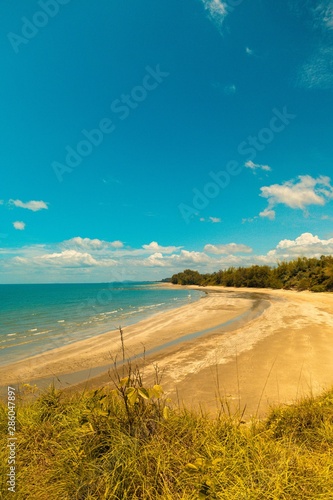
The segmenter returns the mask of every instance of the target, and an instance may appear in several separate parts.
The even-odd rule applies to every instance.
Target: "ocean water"
[[[92,284],[47,284],[25,285],[0,285],[0,365],[5,365],[65,345],[113,330],[120,326],[125,327],[160,312],[184,305],[201,297],[204,292],[162,288],[151,282]]]

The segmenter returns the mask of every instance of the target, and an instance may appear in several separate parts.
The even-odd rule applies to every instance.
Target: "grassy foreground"
[[[99,390],[72,394],[52,388],[41,394],[31,394],[31,386],[21,387],[17,397],[17,472],[15,493],[7,492],[7,407],[2,403],[0,407],[1,498],[30,499],[38,500],[139,499],[149,500],[206,499],[246,500],[257,499],[333,499],[333,389],[317,398],[309,397],[294,405],[272,409],[266,420],[246,423],[224,411],[214,419],[202,413],[195,413],[187,409],[170,409],[159,384],[145,389],[139,374],[135,372],[126,377],[116,379],[115,390],[103,388]]]

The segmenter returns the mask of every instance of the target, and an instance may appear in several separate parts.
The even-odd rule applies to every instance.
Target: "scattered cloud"
[[[70,245],[70,246],[74,245],[85,249],[98,249],[103,248],[106,244],[107,243],[103,241],[98,239],[94,239],[78,237],[75,237],[71,239],[64,242],[66,244]]]
[[[203,218],[205,217],[200,217],[199,221],[202,222],[220,223],[222,222],[222,219],[218,217],[214,217],[210,216],[209,218],[208,216],[208,219]]]
[[[120,249],[124,247],[124,243],[118,240],[111,242],[104,241],[99,239],[94,239],[78,237],[73,238],[65,241],[64,244],[65,247],[70,247],[75,246],[76,248],[80,248],[90,250],[101,250],[106,249],[110,247],[116,249]]]
[[[17,221],[13,223],[14,228],[17,230],[24,230],[26,226],[27,225],[23,222],[21,221]]]
[[[165,247],[158,244],[157,242],[153,241],[151,243],[147,245],[148,244],[143,245],[142,248],[149,252],[151,251],[155,253],[156,252],[160,252],[169,254],[174,252],[182,248],[182,247],[173,246],[169,246]]]
[[[320,28],[320,27],[327,30],[333,30],[333,0],[323,0],[312,10],[314,17],[314,26]]]
[[[113,176],[109,176],[107,177],[102,179],[102,182],[105,184],[113,184],[122,185],[122,182],[116,178],[112,177]]]
[[[309,233],[304,233],[294,239],[283,239],[278,242],[275,248],[269,250],[264,254],[255,254],[252,248],[242,243],[208,244],[204,245],[201,251],[194,250],[173,246],[162,247],[155,242],[138,248],[114,249],[110,245],[102,251],[98,246],[79,250],[72,240],[51,245],[35,245],[19,248],[0,248],[0,270],[9,273],[12,281],[16,275],[20,280],[24,274],[31,282],[44,278],[59,281],[68,281],[74,276],[77,280],[100,281],[121,281],[128,279],[160,279],[189,268],[196,269],[203,273],[212,272],[232,266],[249,266],[255,264],[262,264],[275,265],[278,260],[289,260],[299,256],[318,256],[333,253],[333,239],[321,239],[316,235]],[[68,241],[72,241],[72,248],[64,248],[64,243],[68,245]]]
[[[333,30],[333,3],[331,3],[331,4],[327,9],[325,12],[323,19],[324,22],[326,26],[329,30]]]
[[[221,218],[215,217],[209,217],[209,220],[213,223],[221,223]]]
[[[157,267],[164,267],[168,264],[164,261],[163,254],[160,252],[156,252],[148,257],[144,262],[144,265],[148,266]]]
[[[288,248],[299,246],[310,245],[319,243],[321,241],[318,236],[314,236],[310,233],[303,233],[302,235],[298,237],[294,240],[289,240],[287,239],[281,240],[277,246],[277,248],[283,248],[281,249]]]
[[[205,245],[204,250],[205,251],[212,254],[220,255],[225,254],[246,253],[250,253],[253,251],[251,247],[248,246],[243,244],[229,243],[230,244],[220,245],[215,245],[209,244]]]
[[[295,179],[287,181],[281,184],[275,184],[262,187],[260,196],[268,199],[268,206],[264,211],[260,213],[260,217],[267,217],[272,220],[275,216],[275,212],[273,209],[276,205],[281,204],[293,209],[300,209],[306,212],[306,208],[311,205],[318,205],[323,206],[333,198],[333,187],[330,183],[330,178],[326,176],[322,176],[315,178],[308,175],[300,176]]]
[[[270,220],[274,220],[275,218],[276,212],[273,210],[271,210],[267,208],[266,209],[259,213],[259,216],[263,218],[268,218]]]
[[[258,216],[253,216],[255,217],[243,218],[242,219],[242,224],[247,223],[253,223],[257,218],[258,220]]]
[[[245,167],[251,169],[255,174],[256,170],[262,170],[268,172],[268,171],[272,171],[271,167],[267,165],[257,164],[250,160],[245,163]]]
[[[117,241],[114,241],[110,243],[111,247],[119,249],[124,247],[123,241],[122,243],[120,240],[115,240]]]
[[[245,50],[246,54],[251,55],[253,55],[254,51],[248,47],[246,47]]]
[[[25,203],[20,200],[16,200],[10,199],[9,203],[14,206],[30,210],[35,212],[44,209],[48,209],[48,205],[46,202],[42,201],[37,201],[33,200]]]
[[[227,16],[228,12],[228,5],[227,3],[222,1],[223,0],[202,0],[205,9],[206,11],[207,9],[209,18],[219,27],[221,27],[226,16]]]
[[[211,258],[203,252],[183,250],[181,250],[180,254],[176,255],[171,255],[170,260],[173,265],[176,264],[188,265],[195,264],[207,264],[211,262]]]
[[[65,250],[65,251],[58,253],[47,254],[43,255],[39,258],[40,262],[47,262],[53,265],[58,265],[66,267],[81,266],[91,266],[98,265],[98,263],[89,253],[85,253],[79,252],[75,250]]]
[[[333,88],[333,47],[321,46],[311,55],[306,63],[304,63],[299,72],[297,79],[297,85],[300,87],[310,89],[318,89],[327,90]]]
[[[97,259],[88,252],[80,252],[76,250],[72,249],[70,250],[65,250],[61,252],[48,253],[36,256],[29,260],[32,265],[34,264],[39,266],[44,265],[51,267],[69,268],[76,267],[76,268],[83,267],[81,268],[90,267],[108,267],[116,265],[118,263],[112,259]]]
[[[211,258],[203,252],[182,250],[178,253],[174,253],[171,255],[163,255],[162,252],[157,252],[146,258],[142,260],[135,262],[140,265],[151,267],[163,267],[170,268],[168,272],[174,273],[170,269],[177,267],[180,269],[191,266],[195,266],[206,265],[212,262]]]
[[[315,46],[310,52],[306,61],[299,67],[296,79],[296,85],[303,88],[327,90],[333,88],[333,37],[333,4],[332,0],[323,0],[315,7],[309,4],[309,12],[312,17],[312,27],[313,33],[317,40]],[[307,6],[302,5],[301,10],[303,11]]]
[[[274,250],[270,251],[272,256],[280,258],[291,259],[299,256],[316,257],[320,257],[320,255],[328,255],[333,253],[333,238],[329,239],[320,239],[318,236],[311,233],[304,233],[293,240],[285,239],[280,241]]]

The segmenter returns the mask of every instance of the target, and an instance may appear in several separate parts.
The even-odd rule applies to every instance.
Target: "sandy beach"
[[[152,376],[154,363],[163,371],[162,385],[171,399],[189,406],[200,406],[214,413],[220,408],[220,399],[228,402],[233,410],[245,408],[245,416],[263,415],[269,405],[277,403],[290,403],[300,396],[311,393],[316,394],[333,384],[333,294],[260,289],[240,289],[216,287],[208,287],[203,289],[207,294],[199,300],[179,308],[156,315],[124,329],[124,338],[127,358],[138,356],[140,360],[144,350],[146,358],[145,374],[148,381]],[[121,348],[119,330],[108,333],[56,349],[0,369],[1,387],[9,384],[34,383],[42,387],[53,380],[60,387],[87,385],[93,387],[110,383],[108,368],[112,367],[114,358],[121,359]]]

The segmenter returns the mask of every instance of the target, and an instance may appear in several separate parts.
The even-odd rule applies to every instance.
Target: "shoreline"
[[[123,329],[125,345],[129,357],[135,356],[143,352],[142,345],[145,345],[146,350],[159,350],[167,343],[172,342],[187,335],[194,335],[203,331],[212,329],[244,313],[251,305],[250,301],[245,301],[245,305],[238,303],[234,305],[226,301],[224,309],[221,309],[220,298],[212,295],[205,290],[203,296],[191,303],[159,313],[153,315]],[[16,379],[16,383],[25,383],[29,380],[45,379],[47,375],[53,374],[54,377],[83,369],[88,370],[92,368],[105,365],[110,351],[116,355],[122,352],[119,337],[119,330],[112,330],[105,333],[56,348],[34,356],[0,367],[1,380],[11,382]],[[153,335],[155,330],[159,333],[158,339]]]
[[[271,404],[293,402],[297,397],[310,393],[316,394],[333,385],[333,295],[328,293],[295,292],[282,290],[186,286],[189,290],[194,289],[206,292],[205,296],[190,304],[158,314],[124,329],[124,338],[127,358],[141,359],[144,345],[146,362],[145,377],[149,382],[153,375],[153,365],[157,364],[164,373],[161,384],[170,398],[190,406],[202,406],[213,412],[218,411],[221,399],[226,400],[233,408],[242,410],[246,404],[246,415],[259,414]],[[75,390],[85,387],[94,388],[111,383],[107,371],[112,364],[111,356],[121,358],[121,347],[118,330],[62,347],[36,357],[0,368],[1,385],[23,383],[47,384],[54,380],[62,387],[71,387]]]
[[[98,316],[97,323],[95,317],[86,316],[83,320],[78,317],[78,321],[84,321],[83,325],[92,324],[82,328],[73,318],[73,316],[65,313],[53,319],[54,325],[51,322],[46,325],[32,323],[16,337],[17,333],[9,333],[17,330],[15,325],[1,336],[2,346],[8,336],[14,344],[9,346],[8,351],[6,347],[0,348],[0,368],[5,368],[9,366],[36,356],[40,356],[57,348],[68,346],[77,342],[108,333],[119,324],[127,328],[143,320],[164,312],[178,308],[188,303],[188,293],[184,287],[175,285],[175,290],[182,290],[183,293],[178,296],[177,291],[174,299],[167,301],[160,304],[153,303],[137,305],[133,313],[132,309],[125,310],[119,305],[114,305],[119,309],[110,313],[120,313],[120,316],[106,318],[114,324],[104,325],[100,321],[100,316],[104,316],[104,320],[109,311],[105,315],[102,310],[94,312],[94,305],[88,304],[88,299],[85,297],[78,308],[80,308],[85,300],[90,307],[92,316]],[[149,288],[153,289],[170,291],[170,287],[160,283],[151,282]],[[192,295],[191,302],[198,300],[203,297],[205,292],[201,290],[196,290],[196,293]],[[69,323],[69,331],[64,333],[63,330],[57,330],[59,324],[65,323]],[[43,344],[38,343],[41,334],[49,334],[43,337]],[[116,290],[110,287],[106,290],[110,290],[115,294],[120,293]],[[138,283],[139,286],[144,285],[143,290],[145,289],[146,283]],[[35,340],[37,340],[37,348],[33,349]],[[64,319],[57,321],[59,317]],[[55,331],[55,335],[49,333]],[[38,285],[26,285],[29,286],[40,286]],[[44,317],[48,316],[43,312]],[[16,313],[19,314],[19,308]],[[27,334],[30,337],[26,339]],[[61,308],[59,305],[59,312]]]

